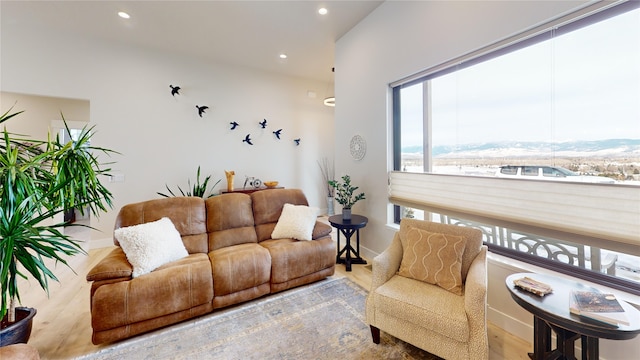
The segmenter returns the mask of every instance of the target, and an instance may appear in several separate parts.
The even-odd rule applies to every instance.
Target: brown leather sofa
[[[132,267],[119,245],[88,273],[87,280],[93,281],[90,294],[93,335],[92,340],[94,344],[116,341],[211,312],[218,309],[319,280],[334,274],[336,257],[336,247],[330,236],[331,226],[316,221],[311,242],[291,239],[271,239],[271,235],[286,202],[295,205],[309,205],[302,191],[295,189],[269,189],[248,194],[228,193],[205,199],[194,197],[177,197],[153,200],[124,206],[117,216],[115,229],[158,220],[164,217],[169,217],[180,234],[189,256],[162,266],[143,276],[132,278]]]

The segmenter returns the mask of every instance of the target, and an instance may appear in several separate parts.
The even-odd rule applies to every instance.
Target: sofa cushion
[[[208,249],[206,229],[206,221],[207,215],[205,212],[204,200],[199,197],[171,197],[169,198],[155,199],[126,205],[121,208],[116,219],[114,229],[156,221],[164,217],[170,218],[176,229],[181,235],[184,245],[189,253],[207,253]],[[118,245],[117,239],[114,239],[114,243]]]
[[[207,226],[209,251],[213,251],[225,247],[247,243],[257,243],[257,239],[255,230],[251,198],[249,195],[241,193],[227,193],[208,198],[205,203],[207,214]]]
[[[213,299],[213,284],[211,264],[207,255],[203,254],[193,254],[163,266],[148,274],[131,280],[102,285],[96,289],[91,299],[92,325],[94,331],[102,331],[161,317],[194,308],[200,305],[206,304],[210,306]]]
[[[272,266],[271,283],[273,284],[282,283],[314,273],[334,266],[336,261],[336,252],[335,243],[329,236],[318,240],[306,241],[300,241],[292,239],[273,239],[260,242],[260,245],[268,249],[271,257]]]
[[[464,239],[460,236],[438,233],[434,233],[420,229],[414,228],[407,232],[403,248],[403,256],[398,274],[402,276],[411,278],[439,286],[457,295],[462,295],[461,261],[465,245]]]
[[[271,238],[276,239],[282,239],[311,240],[319,209],[314,207],[310,207],[302,205],[295,205],[286,203],[288,204],[284,204],[282,212],[276,225],[272,233]]]
[[[146,274],[163,265],[187,256],[188,252],[185,248],[179,233],[169,218],[165,217],[157,221],[115,229],[114,235],[122,248],[128,260],[133,266],[132,277],[137,277]]]
[[[259,286],[260,285],[269,283],[271,274],[271,259],[268,251],[263,247],[257,244],[241,244],[218,249],[209,253],[209,257],[212,265],[214,293],[216,297],[230,294]]]
[[[303,192],[299,189],[268,189],[254,192],[250,194],[253,208],[253,215],[255,222],[255,231],[259,242],[270,238],[276,223],[277,223],[285,203],[296,205],[309,205]]]

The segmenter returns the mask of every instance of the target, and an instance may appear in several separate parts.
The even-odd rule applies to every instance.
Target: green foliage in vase
[[[166,185],[167,190],[170,195],[165,194],[163,193],[157,192],[158,195],[165,197],[186,196],[190,197],[191,196],[204,198],[208,198],[214,196],[213,189],[220,183],[221,179],[215,182],[212,187],[208,191],[208,184],[211,179],[211,175],[207,176],[201,184],[200,179],[200,166],[198,166],[197,173],[196,181],[191,187],[191,182],[189,179],[187,180],[189,189],[185,191],[179,186],[176,187],[181,195],[177,195]]]
[[[115,152],[108,149],[91,146],[90,141],[94,127],[84,127],[77,139],[63,143],[57,135],[53,140],[50,133],[46,141],[9,133],[5,127],[2,132],[3,138],[0,142],[0,275],[2,299],[0,318],[8,314],[8,322],[14,322],[16,300],[20,301],[17,277],[27,279],[32,276],[48,294],[49,280],[59,281],[45,262],[49,258],[68,266],[67,257],[85,252],[78,241],[63,233],[65,222],[55,223],[54,217],[74,209],[84,214],[85,209],[96,216],[112,207],[112,193],[99,181],[99,175],[106,175],[110,169],[104,169],[94,153],[110,154]],[[0,124],[24,112],[11,113],[13,107],[0,116]],[[66,131],[71,132],[62,116]]]
[[[361,193],[354,195],[355,191],[360,188],[359,187],[351,185],[351,180],[349,175],[344,175],[341,182],[333,180],[328,181],[329,185],[336,190],[336,194],[335,198],[338,203],[345,209],[351,209],[354,204],[361,200],[365,200],[365,193]]]

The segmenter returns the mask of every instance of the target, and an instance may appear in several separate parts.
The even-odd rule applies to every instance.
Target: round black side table
[[[337,247],[338,251],[336,259],[336,263],[346,265],[346,271],[352,271],[351,264],[367,264],[366,260],[362,259],[359,254],[359,242],[360,244],[359,230],[365,227],[368,221],[368,218],[364,216],[352,214],[351,220],[343,220],[342,214],[330,216],[328,220],[330,224],[338,230],[337,239]],[[344,248],[340,249],[340,236],[341,232],[346,237],[346,243]],[[356,248],[354,249],[351,244],[351,238],[355,232],[356,236]],[[345,257],[341,257],[344,253]]]
[[[624,301],[620,301],[621,305],[629,315],[631,325],[620,325],[616,327],[597,322],[589,321],[571,313],[569,309],[571,290],[600,292],[596,289],[575,281],[550,275],[529,273],[516,273],[507,277],[505,283],[514,301],[534,316],[534,352],[528,355],[532,360],[563,359],[575,359],[574,344],[576,340],[581,339],[583,360],[599,360],[599,338],[618,340],[632,339],[640,333],[640,312],[631,305]],[[543,296],[538,296],[516,287],[513,281],[523,277],[529,277],[549,285],[553,288],[553,293]],[[552,331],[556,333],[556,349],[552,349],[551,335]]]

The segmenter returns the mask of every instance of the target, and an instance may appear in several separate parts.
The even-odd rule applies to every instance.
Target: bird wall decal
[[[267,124],[267,120],[265,119],[263,119],[263,121],[258,123],[261,125],[262,129],[266,128]]]
[[[177,86],[169,85],[172,90],[171,91],[171,96],[180,95],[179,92],[181,90],[180,86]]]
[[[295,142],[296,146],[299,146],[300,144],[300,140],[302,139],[298,138],[293,140]]]
[[[273,135],[274,133],[277,138],[278,139],[282,139],[280,138],[281,134],[281,133],[283,129],[278,129],[277,131],[273,131]]]
[[[209,109],[209,107],[207,106],[200,106],[196,105],[197,110],[198,108],[198,113],[201,118],[202,116],[205,112],[205,110]]]
[[[250,134],[247,134],[245,138],[241,141],[245,142],[250,145],[254,145],[253,144],[250,138]]]
[[[240,124],[234,121],[232,122],[230,122],[231,127],[230,130],[235,130],[239,125]]]

